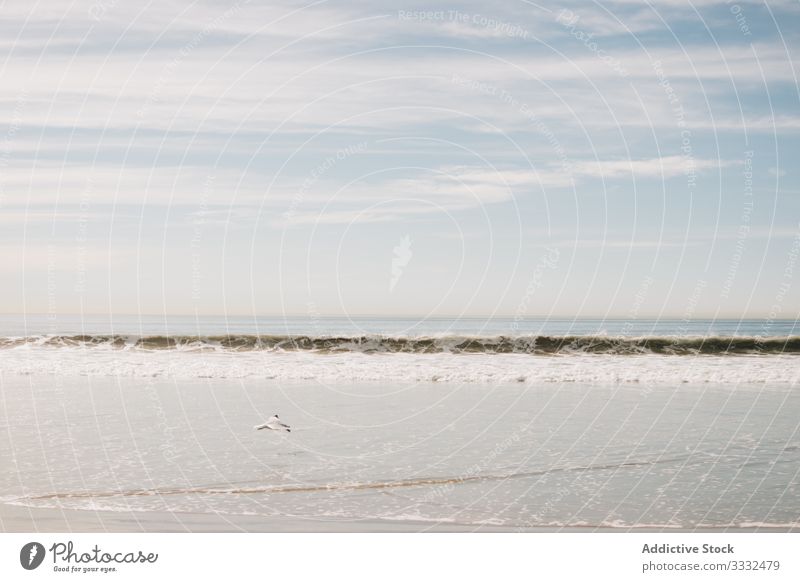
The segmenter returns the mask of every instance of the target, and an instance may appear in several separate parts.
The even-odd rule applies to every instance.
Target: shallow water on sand
[[[0,473],[0,501],[28,506],[121,511],[167,511],[298,518],[326,521],[377,520],[496,525],[510,530],[537,526],[642,527],[800,527],[800,497],[797,490],[800,450],[797,415],[800,394],[789,385],[704,385],[462,384],[266,382],[256,380],[111,378],[3,375],[0,379],[0,464],[11,469]],[[252,430],[253,426],[275,412],[294,429],[288,434]]]

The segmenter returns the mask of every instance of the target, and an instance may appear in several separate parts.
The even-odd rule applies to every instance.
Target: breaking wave
[[[0,349],[31,348],[66,348],[147,351],[165,350],[231,352],[274,351],[337,353],[486,354],[529,354],[533,355],[586,354],[639,355],[646,354],[679,355],[717,355],[800,354],[800,336],[772,337],[748,336],[657,336],[629,337],[598,335],[580,335],[558,336],[542,335],[520,336],[460,336],[456,335],[399,337],[372,335],[349,336],[269,335],[244,335],[193,336],[61,335],[50,335],[15,337],[0,337]]]

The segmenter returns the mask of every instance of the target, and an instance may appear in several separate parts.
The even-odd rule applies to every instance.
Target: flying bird
[[[257,430],[267,429],[280,431],[291,432],[290,428],[286,423],[281,422],[277,414],[268,419],[265,423],[255,426],[254,429]]]

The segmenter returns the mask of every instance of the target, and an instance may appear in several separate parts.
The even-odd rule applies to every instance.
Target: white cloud
[[[88,269],[108,268],[112,264],[120,261],[133,259],[136,255],[136,249],[130,246],[108,247],[104,248],[96,245],[71,242],[58,241],[51,244],[44,244],[40,242],[29,242],[25,244],[8,244],[0,245],[0,272],[45,272],[50,271],[55,272],[64,271],[73,272],[84,271]]]
[[[628,176],[669,178],[685,174],[690,171],[718,168],[730,163],[722,160],[695,159],[684,156],[675,155],[657,158],[638,160],[613,160],[582,162],[575,164],[574,172],[587,176],[609,178],[623,177]]]

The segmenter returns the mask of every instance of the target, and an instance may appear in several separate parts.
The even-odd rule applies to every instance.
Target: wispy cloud
[[[512,268],[522,241],[509,242],[524,224],[526,236],[574,231],[576,237],[551,235],[590,254],[604,228],[631,221],[629,232],[681,231],[689,221],[721,244],[740,244],[727,237],[741,227],[750,186],[755,201],[744,246],[793,232],[799,186],[791,166],[800,149],[797,37],[800,10],[796,2],[741,0],[735,13],[725,0],[613,1],[597,4],[568,0],[561,4],[460,2],[431,10],[382,2],[328,2],[182,1],[142,4],[115,1],[26,3],[18,0],[3,4],[0,45],[7,56],[0,70],[0,216],[3,259],[20,266],[18,240],[25,235],[27,269],[51,269],[54,246],[56,263],[74,264],[76,252],[100,270],[112,247],[124,255],[145,244],[144,232],[175,236],[166,252],[183,268],[195,234],[212,248],[212,233],[223,233],[235,256],[249,256],[257,245],[265,274],[275,272],[276,247],[302,262],[309,254],[300,239],[323,230],[322,262],[334,265],[338,239],[358,230],[362,245],[385,234],[387,249],[407,234],[415,245],[414,266],[431,272],[454,255],[419,252],[427,240],[471,245],[468,273],[479,256],[499,270]],[[615,235],[602,246],[649,252],[695,244],[704,251],[713,244]],[[244,289],[254,287],[244,274],[208,277]],[[758,257],[779,273],[785,266],[771,248]],[[481,255],[486,237],[505,243],[490,257]],[[153,270],[159,294],[172,292]],[[684,181],[697,175],[699,184],[690,194]],[[461,289],[482,284],[475,274]],[[294,272],[296,290],[307,287]],[[584,279],[567,288],[586,288]]]
[[[723,167],[731,162],[721,160],[695,159],[677,155],[666,157],[640,160],[614,160],[581,162],[575,165],[575,172],[582,175],[605,178],[612,178],[624,176],[670,178],[685,174],[690,171],[703,170]]]

